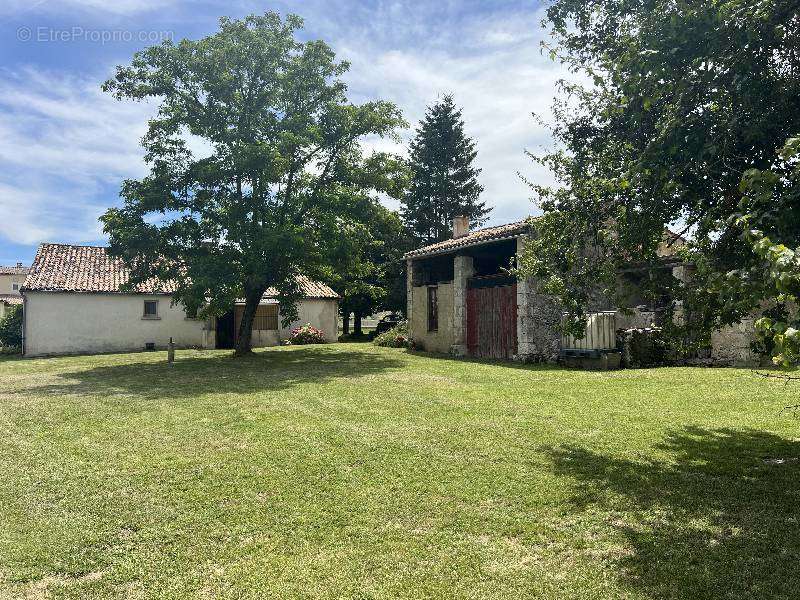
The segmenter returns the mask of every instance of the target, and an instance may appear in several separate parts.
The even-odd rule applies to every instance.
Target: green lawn
[[[797,598],[800,593],[800,418],[779,410],[798,401],[800,386],[759,378],[747,370],[663,369],[599,373],[439,359],[357,343],[270,350],[236,361],[225,352],[180,352],[173,368],[164,364],[164,353],[0,361],[0,598],[34,597],[233,598],[249,597],[404,598]]]

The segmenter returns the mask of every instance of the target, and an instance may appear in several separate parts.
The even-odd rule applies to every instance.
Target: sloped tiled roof
[[[4,303],[10,305],[20,305],[24,302],[20,295],[4,294],[0,294],[0,303]]]
[[[84,246],[44,243],[39,246],[35,259],[23,287],[23,291],[83,292],[106,293],[120,293],[120,287],[128,281],[130,272],[121,259],[108,255],[106,247]],[[153,294],[169,294],[174,292],[174,286],[154,281],[137,285],[134,293]]]
[[[120,258],[110,256],[105,247],[56,244],[45,243],[40,245],[35,259],[23,287],[23,291],[76,292],[95,293],[121,293],[119,288],[129,280],[130,272]],[[328,286],[300,275],[299,282],[305,298],[338,298],[339,296]],[[135,293],[154,295],[159,294],[171,294],[176,290],[174,285],[156,281],[151,281],[135,286]],[[276,290],[269,289],[264,297],[273,297],[278,294]]]
[[[29,271],[28,267],[20,266],[4,266],[0,265],[0,275],[26,275]]]
[[[404,258],[417,258],[432,255],[445,253],[495,240],[517,236],[527,231],[530,221],[526,219],[521,221],[474,231],[468,233],[461,237],[442,241],[407,253]]]
[[[313,299],[337,299],[341,297],[331,288],[325,284],[313,280],[305,276],[300,275],[296,277],[301,291],[304,298]],[[272,299],[278,297],[278,290],[274,288],[268,288],[264,294],[264,298]]]

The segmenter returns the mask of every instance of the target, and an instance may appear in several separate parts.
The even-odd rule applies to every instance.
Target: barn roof
[[[411,259],[419,258],[452,252],[464,248],[475,246],[494,241],[517,237],[529,231],[531,221],[537,218],[533,217],[524,220],[498,226],[472,231],[463,236],[446,240],[405,253],[404,258]],[[669,257],[675,255],[678,249],[687,243],[687,239],[680,234],[665,228],[663,241],[658,251],[659,257]]]
[[[110,256],[105,247],[44,243],[39,246],[35,259],[23,287],[23,291],[102,293],[125,293],[119,289],[129,281],[130,271],[125,265],[121,258]],[[312,280],[304,276],[298,276],[298,283],[305,298],[339,298],[338,294],[326,285]],[[176,289],[174,284],[152,280],[135,286],[133,293],[153,295],[173,293]],[[277,291],[271,288],[265,293],[265,297],[273,297],[277,295]]]
[[[451,252],[463,248],[474,246],[493,241],[516,237],[528,231],[529,225],[529,219],[498,226],[472,231],[461,237],[446,240],[411,251],[405,255],[406,260]]]

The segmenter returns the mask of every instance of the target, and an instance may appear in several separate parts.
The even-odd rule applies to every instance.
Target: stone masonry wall
[[[713,363],[722,366],[749,367],[757,367],[761,362],[761,356],[751,350],[751,344],[756,338],[754,318],[745,318],[739,323],[711,332],[711,359]]]
[[[517,296],[518,314],[517,318],[518,354],[518,359],[527,362],[555,362],[558,358],[560,347],[560,333],[558,329],[560,324],[562,311],[555,300],[539,292],[535,280],[528,278],[517,282]],[[517,239],[518,253],[523,249],[524,237]]]

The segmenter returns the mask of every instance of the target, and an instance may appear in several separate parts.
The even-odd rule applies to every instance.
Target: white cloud
[[[96,80],[60,75],[28,68],[17,73],[5,71],[0,74],[0,234],[14,242],[29,244],[48,239],[52,241],[92,241],[102,236],[96,219],[115,199],[122,179],[145,173],[139,142],[153,108],[145,104],[120,103],[100,91]]]
[[[352,67],[348,76],[352,97],[359,101],[374,96],[397,102],[414,128],[427,107],[442,93],[453,93],[458,104],[462,106],[467,133],[476,140],[478,149],[478,166],[482,168],[481,181],[485,188],[483,200],[495,207],[490,222],[494,224],[515,220],[536,212],[535,206],[529,201],[530,191],[517,175],[519,171],[529,179],[542,183],[552,183],[551,173],[533,164],[524,154],[525,149],[537,153],[552,144],[549,131],[533,119],[532,112],[550,121],[550,108],[557,80],[568,75],[563,68],[542,56],[539,50],[536,12],[524,18],[517,15],[501,19],[484,19],[465,28],[456,53],[422,46],[386,50],[343,43],[335,46],[340,55],[351,61]],[[410,138],[414,131],[406,131],[406,139]]]
[[[445,21],[400,0],[356,5],[349,12],[335,12],[329,3],[304,4],[309,36],[325,38],[342,58],[350,60],[353,66],[347,77],[352,101],[380,98],[397,102],[412,127],[399,145],[385,140],[368,140],[369,147],[402,152],[426,106],[442,93],[451,91],[464,110],[467,133],[477,141],[485,201],[495,208],[490,221],[494,224],[519,219],[535,211],[528,189],[517,175],[518,171],[539,183],[552,181],[549,173],[533,165],[524,153],[525,149],[537,152],[551,143],[549,133],[530,116],[535,111],[547,119],[556,81],[567,73],[539,53],[539,12],[460,16],[459,20]],[[30,68],[0,72],[0,236],[26,245],[45,240],[80,242],[95,241],[102,236],[96,219],[116,198],[121,180],[145,173],[139,142],[153,107],[143,104],[115,101],[98,89],[104,73],[90,70],[81,76]],[[156,0],[122,0],[113,10],[134,12],[148,10]],[[66,0],[57,6],[102,10],[105,0]],[[205,22],[206,32],[215,29],[215,15]],[[38,8],[56,9],[55,1]]]
[[[108,13],[123,16],[163,9],[168,5],[174,4],[174,0],[5,0],[0,10],[0,14],[39,13],[46,13],[71,14],[75,11]]]

